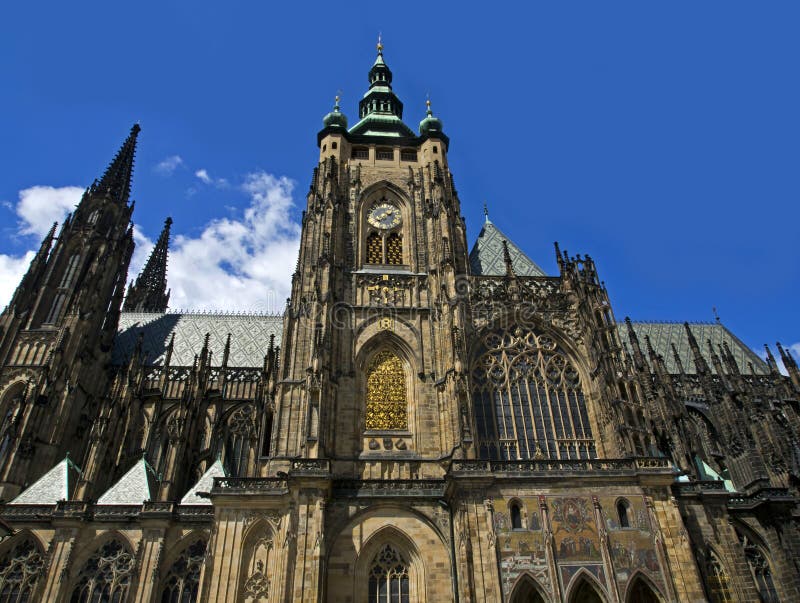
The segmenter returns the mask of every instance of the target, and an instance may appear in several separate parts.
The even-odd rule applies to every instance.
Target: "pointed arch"
[[[389,525],[376,530],[366,541],[357,558],[355,571],[357,591],[356,601],[367,600],[371,603],[407,603],[420,600],[420,594],[424,589],[424,566],[419,552],[412,539],[401,530]]]
[[[34,600],[38,589],[44,581],[43,577],[46,571],[43,549],[38,539],[27,529],[13,536],[8,543],[4,543],[0,557],[0,603],[21,603]]]
[[[731,603],[735,600],[731,590],[729,573],[727,571],[718,554],[711,545],[707,545],[703,573],[705,573],[707,593],[711,603]]]
[[[769,548],[765,546],[761,537],[750,527],[737,522],[734,526],[735,531],[744,553],[752,579],[758,591],[760,600],[765,603],[777,603],[780,599],[772,575],[772,566]]]
[[[204,534],[193,533],[180,540],[180,554],[170,563],[164,566],[168,568],[164,575],[161,586],[159,602],[164,603],[196,603],[198,595],[200,576],[205,559],[208,539]],[[187,539],[191,542],[187,546],[185,543]]]
[[[214,437],[216,454],[221,457],[227,475],[241,477],[247,475],[255,457],[255,450],[258,438],[255,408],[252,403],[246,402],[230,408],[220,419],[217,423]]]
[[[548,600],[544,590],[541,586],[529,573],[525,572],[518,577],[512,590],[509,599],[509,603],[544,603]]]
[[[548,330],[532,329],[512,323],[499,328],[485,329],[476,340],[471,351],[470,373],[472,378],[475,419],[477,426],[479,451],[497,450],[500,460],[540,459],[587,459],[597,457],[597,444],[584,385],[591,380],[584,372],[578,359]]]
[[[96,548],[82,565],[71,590],[70,603],[88,603],[96,601],[103,601],[118,602],[125,601],[131,591],[131,586],[134,576],[134,557],[127,543],[127,539],[120,538],[118,533],[105,534],[105,542]]]
[[[567,590],[568,594],[567,599],[568,603],[607,603],[608,599],[605,595],[605,589],[601,586],[596,577],[584,568],[581,568],[572,579]]]
[[[5,388],[0,399],[0,463],[4,462],[6,457],[11,451],[14,438],[16,437],[19,425],[22,420],[23,400],[25,396],[27,388],[27,384],[23,381],[16,381]]]
[[[651,580],[640,570],[636,570],[628,582],[626,592],[624,599],[625,603],[662,603],[663,599],[659,590]]]
[[[276,533],[273,526],[269,521],[262,519],[253,524],[247,531],[243,539],[242,556],[242,563],[239,580],[238,600],[247,603],[264,603],[269,600],[271,590],[273,586],[272,579],[276,570]]]

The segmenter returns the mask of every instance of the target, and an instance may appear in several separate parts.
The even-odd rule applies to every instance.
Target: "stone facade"
[[[168,223],[144,272],[131,287],[121,315],[132,244],[129,196],[137,126],[100,181],[93,184],[59,234],[50,233],[0,320],[0,515],[12,534],[0,543],[0,601],[273,602],[770,601],[800,600],[798,511],[800,370],[781,347],[788,378],[747,349],[723,325],[617,324],[593,259],[555,250],[560,274],[549,277],[487,219],[472,253],[448,161],[449,141],[430,109],[416,136],[402,121],[402,105],[390,88],[392,76],[379,49],[356,125],[349,127],[337,104],[318,136],[320,155],[309,189],[292,292],[283,316],[166,314]]]

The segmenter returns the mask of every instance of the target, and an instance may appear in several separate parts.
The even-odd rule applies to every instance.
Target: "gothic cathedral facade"
[[[135,126],[105,173],[86,190],[73,215],[47,235],[0,320],[0,595],[0,602],[330,602],[359,603],[799,601],[800,597],[800,369],[779,344],[788,376],[781,375],[768,348],[766,363],[721,324],[617,323],[593,258],[555,250],[559,274],[547,275],[488,218],[471,250],[448,158],[450,141],[430,109],[415,133],[402,120],[403,110],[380,46],[353,126],[336,103],[318,136],[319,155],[303,214],[299,257],[283,315],[168,313],[167,264],[171,219],[140,276],[125,287],[133,247],[131,181],[139,127]]]

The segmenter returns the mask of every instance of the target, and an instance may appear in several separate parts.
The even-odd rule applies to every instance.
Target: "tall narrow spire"
[[[135,284],[130,286],[123,309],[127,311],[152,312],[166,312],[170,293],[167,289],[167,281],[166,277],[170,231],[172,220],[169,216],[165,222],[164,227],[144,268],[136,280]]]
[[[105,195],[114,200],[123,203],[127,203],[129,199],[137,138],[141,128],[138,124],[134,124],[129,135],[101,178],[92,185],[90,193]]]

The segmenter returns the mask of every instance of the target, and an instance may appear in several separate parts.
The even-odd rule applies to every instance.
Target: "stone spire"
[[[138,124],[134,124],[129,135],[99,181],[95,181],[88,192],[97,195],[103,195],[121,203],[127,203],[129,199],[137,138],[141,128]]]
[[[167,281],[166,277],[170,231],[172,220],[169,216],[165,222],[164,227],[154,248],[145,266],[133,285],[129,287],[124,306],[124,311],[153,312],[165,312],[168,304],[170,293],[167,289]]]

